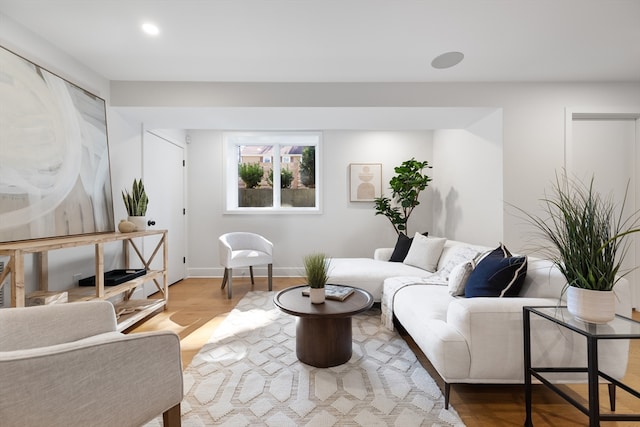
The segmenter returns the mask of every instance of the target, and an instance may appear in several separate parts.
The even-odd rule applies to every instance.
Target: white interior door
[[[184,203],[184,147],[148,131],[144,133],[143,146],[143,172],[145,188],[149,197],[149,205],[147,213],[147,220],[155,221],[153,228],[168,230],[168,248],[169,252],[168,269],[168,281],[170,285],[185,277],[185,226]],[[157,291],[153,283],[146,283],[144,292],[148,295]],[[149,245],[145,245],[144,253],[148,256],[154,248]],[[163,258],[159,253],[153,261],[159,265]]]
[[[572,123],[572,136],[571,149],[567,151],[567,171],[587,184],[594,176],[594,188],[604,195],[613,194],[614,200],[618,205],[622,202],[628,182],[629,188],[625,208],[625,216],[631,215],[638,207],[637,193],[636,158],[636,121],[631,119],[592,118],[577,119],[573,118]],[[639,265],[637,246],[640,242],[637,235],[631,235],[629,249],[622,269],[632,270]],[[640,276],[637,271],[633,271],[626,276],[630,280],[634,308],[640,306],[640,291],[638,283]]]

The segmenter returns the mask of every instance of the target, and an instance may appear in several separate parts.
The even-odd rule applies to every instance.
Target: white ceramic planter
[[[141,231],[146,230],[146,217],[144,216],[128,216],[128,221],[132,223],[136,226],[135,230],[137,231]]]
[[[310,300],[312,304],[321,304],[325,302],[325,289],[323,288],[310,288]]]
[[[588,322],[601,324],[609,322],[615,318],[615,295],[613,291],[598,291],[578,288],[570,286],[567,291],[567,307],[570,313],[580,320]]]

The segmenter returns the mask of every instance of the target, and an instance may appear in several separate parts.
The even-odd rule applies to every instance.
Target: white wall
[[[494,246],[503,238],[503,174],[502,111],[497,111],[475,123],[466,129],[451,129],[435,131],[433,160],[434,168],[434,219],[433,234],[440,236],[481,245]]]
[[[383,163],[383,187],[388,190],[388,181],[394,175],[393,167],[413,157],[419,160],[430,160],[432,156],[432,131],[399,132],[323,131],[321,179],[323,213],[302,215],[282,214],[258,215],[223,214],[223,160],[222,133],[218,131],[190,131],[191,141],[188,145],[188,248],[187,261],[190,276],[221,276],[222,272],[218,259],[217,236],[230,231],[250,231],[262,234],[274,242],[274,275],[300,275],[303,254],[321,250],[332,256],[371,257],[376,247],[395,245],[396,235],[392,226],[384,216],[374,216],[373,202],[349,202],[348,169],[349,162]],[[430,187],[421,195],[421,205],[414,211],[410,219],[409,232],[430,230],[432,222],[430,192]]]

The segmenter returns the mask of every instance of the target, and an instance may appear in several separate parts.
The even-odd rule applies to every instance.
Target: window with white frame
[[[228,132],[224,134],[226,157],[225,184],[227,212],[242,213],[304,212],[313,213],[320,212],[319,160],[321,137],[321,132]]]

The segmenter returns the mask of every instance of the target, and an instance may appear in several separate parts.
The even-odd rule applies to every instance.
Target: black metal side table
[[[565,307],[553,306],[549,307],[523,307],[524,346],[524,370],[526,415],[525,426],[533,426],[531,414],[532,410],[532,376],[536,378],[585,414],[589,415],[589,427],[599,426],[601,421],[640,421],[640,414],[600,414],[599,393],[598,394],[599,376],[610,382],[611,409],[615,410],[615,386],[619,387],[640,400],[640,393],[600,370],[598,366],[598,344],[600,340],[629,339],[640,339],[640,322],[621,316],[617,315],[613,321],[603,325],[585,322],[575,318]],[[531,314],[539,316],[569,330],[586,337],[587,349],[587,367],[531,367]],[[588,407],[586,407],[545,378],[544,373],[579,372],[587,373],[588,391]]]

